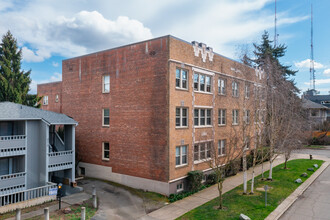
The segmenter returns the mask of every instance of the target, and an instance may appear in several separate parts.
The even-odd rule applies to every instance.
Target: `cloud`
[[[316,79],[315,81],[315,85],[319,85],[328,84],[330,85],[330,78],[328,79]],[[310,85],[310,82],[304,82],[305,85]]]
[[[330,77],[330,69],[325,69],[323,73],[325,75],[329,75]]]
[[[309,59],[304,60],[299,62],[294,62],[294,65],[298,68],[302,68],[300,69],[306,68],[310,68],[310,64],[311,60]],[[320,69],[324,68],[324,65],[315,61],[314,62],[314,68],[316,69]]]
[[[23,60],[27,62],[41,62],[50,57],[51,57],[51,55],[49,51],[43,48],[36,51],[36,52],[26,47],[23,47],[22,50],[23,56]]]
[[[37,85],[40,84],[46,83],[53,82],[61,81],[62,79],[62,74],[57,72],[56,72],[49,78],[51,79],[45,80],[32,80],[31,84],[30,85],[30,89],[29,93],[32,94],[36,94],[37,92]]]
[[[59,66],[59,63],[58,62],[54,62],[53,60],[52,65],[52,66],[57,67]]]

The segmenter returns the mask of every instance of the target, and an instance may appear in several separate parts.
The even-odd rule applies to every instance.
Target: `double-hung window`
[[[102,78],[102,92],[105,93],[109,93],[110,91],[110,75],[104,75]]]
[[[110,156],[110,147],[109,142],[103,142],[102,145],[102,159],[105,160],[109,160]]]
[[[226,125],[226,109],[218,109],[218,125]]]
[[[188,75],[187,77],[188,73],[187,70],[185,70],[177,68],[176,71],[176,88],[185,89],[189,88],[188,87],[187,79]]]
[[[223,79],[219,78],[218,81],[218,93],[222,95],[226,95],[226,81]]]
[[[210,109],[194,109],[194,125],[197,126],[207,126],[212,125],[212,110]]]
[[[108,108],[104,109],[102,111],[103,120],[102,118],[102,124],[103,126],[107,126],[107,127],[109,126],[110,118],[110,113]]]
[[[235,109],[233,110],[232,111],[232,124],[234,125],[238,125],[239,121],[239,110]]]
[[[177,107],[176,110],[176,127],[187,127],[188,125],[188,109],[186,108]]]
[[[48,96],[44,96],[43,99],[43,105],[48,105]]]
[[[239,95],[239,90],[238,86],[239,88],[238,82],[234,81],[232,83],[232,96],[234,97],[238,97]]]
[[[197,73],[194,73],[194,90],[197,91],[206,92],[211,93],[212,87],[212,80],[211,76],[206,75]]]
[[[244,122],[247,124],[251,123],[250,122],[250,110],[245,110],[244,113]]]
[[[245,98],[249,98],[250,96],[250,86],[247,82],[245,85]]]
[[[186,165],[187,163],[187,150],[188,146],[186,145],[182,146],[177,146],[176,149],[176,166]]]
[[[226,154],[226,141],[224,138],[223,140],[219,140],[218,143],[218,156],[221,156]]]
[[[205,160],[211,158],[211,152],[212,142],[202,142],[194,145],[194,161],[200,161]]]

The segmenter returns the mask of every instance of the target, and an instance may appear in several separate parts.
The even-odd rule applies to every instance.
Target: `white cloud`
[[[323,73],[325,74],[323,75],[329,75],[330,77],[330,69],[325,69]]]
[[[306,68],[310,68],[310,64],[311,60],[309,59],[304,60],[299,62],[294,62],[294,65],[298,68],[302,68],[300,69]],[[324,65],[315,61],[314,62],[314,68],[316,69],[320,69],[324,68]]]
[[[36,94],[37,92],[37,85],[40,84],[46,83],[53,82],[61,81],[62,79],[62,74],[57,72],[56,72],[49,78],[51,79],[45,80],[32,80],[31,84],[30,85],[30,89],[29,93],[32,94]]]
[[[35,52],[32,50],[26,47],[23,47],[22,50],[23,56],[23,60],[27,62],[41,62],[50,57],[52,57],[51,56],[50,52],[46,49],[40,49]]]
[[[329,84],[330,86],[330,78],[328,79],[316,79],[315,81],[315,85],[320,85]],[[310,85],[310,82],[304,82],[305,85]]]
[[[52,66],[57,67],[59,66],[59,63],[58,62],[54,62],[53,60],[52,65]]]

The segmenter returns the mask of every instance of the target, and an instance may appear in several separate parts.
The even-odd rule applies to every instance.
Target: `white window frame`
[[[194,163],[198,163],[206,161],[211,159],[211,153],[213,142],[214,141],[202,141],[204,142],[199,142],[194,144],[194,150],[193,148],[194,155],[193,157]],[[198,148],[198,152],[196,152],[195,153],[195,146],[199,147]],[[197,153],[198,157],[197,160],[195,157],[196,153]],[[201,147],[204,146],[204,150],[202,152]],[[209,145],[209,149],[208,147]]]
[[[212,75],[197,73],[199,72],[194,72],[193,77],[193,82],[194,88],[193,88],[195,92],[198,92],[212,94],[213,92],[212,88],[212,84],[213,76]],[[202,84],[201,83],[201,78],[204,77],[204,89],[201,89]],[[195,75],[197,75],[198,76],[197,81],[197,90],[195,87]],[[209,78],[209,85],[207,82],[207,78]],[[208,90],[208,87],[210,91],[206,91]]]
[[[233,81],[232,84],[232,96],[235,97],[239,97],[239,83],[237,81]]]
[[[232,125],[238,125],[239,123],[239,110],[237,109],[233,109],[232,112]]]
[[[219,126],[223,126],[226,125],[226,109],[218,109],[218,124]],[[224,124],[223,122],[224,120]]]
[[[222,139],[218,141],[218,156],[222,156],[226,155],[226,139]]]
[[[213,123],[212,122],[212,109],[210,108],[195,108],[194,111],[194,126],[197,127],[211,127]],[[195,110],[198,110],[198,117],[196,117],[195,112]],[[198,118],[198,122],[197,126],[195,123],[195,119]],[[203,112],[204,110],[204,116],[201,116],[201,112]],[[201,123],[202,120],[204,120],[204,124]],[[207,123],[208,121],[209,118],[210,124]],[[208,117],[208,112],[210,112],[210,114]]]
[[[250,110],[245,110],[244,113],[244,121],[246,124],[250,124]]]
[[[188,70],[177,68],[176,69],[175,79],[176,78],[175,84],[177,89],[188,90]],[[186,87],[183,86],[183,72],[187,73],[186,74],[186,80],[185,78],[186,83]],[[178,78],[177,78],[177,74],[179,70],[180,77]],[[178,87],[177,84],[177,80],[178,79],[180,80],[179,85]]]
[[[109,142],[102,142],[102,160],[105,160],[109,161],[110,159],[110,143]],[[105,152],[108,151],[109,153],[109,158],[106,158],[105,156]],[[109,149],[107,150],[105,150],[105,144],[107,143],[109,147]]]
[[[48,96],[44,96],[43,99],[43,105],[48,105]]]
[[[175,166],[178,167],[184,166],[188,164],[188,145],[183,145],[179,146],[176,146],[175,157]],[[180,159],[179,164],[176,163],[177,159],[176,161],[177,157],[181,158]],[[185,156],[186,158],[186,163],[183,163],[183,157]],[[184,154],[183,153],[183,148],[186,148],[186,153]],[[179,155],[177,155],[177,150],[179,147]]]
[[[107,75],[103,75],[102,78],[102,93],[110,93],[110,75],[109,74]],[[107,84],[108,86],[109,84],[109,89],[107,92],[105,89]],[[109,77],[109,79],[107,83],[105,78],[108,77]]]
[[[105,127],[109,127],[110,125],[110,109],[108,108],[103,108],[102,111],[102,126]],[[109,124],[104,124],[105,119],[104,121],[105,118],[109,118]],[[106,111],[104,110],[109,110],[109,116],[105,116],[104,112]]]
[[[177,188],[176,192],[178,193],[183,191],[184,189],[184,183],[182,182],[180,183],[178,183],[176,187]]]
[[[218,78],[218,94],[221,95],[226,95],[226,80],[222,78]]]
[[[188,128],[188,114],[189,116],[188,108],[184,107],[176,107],[175,113],[176,117],[174,118],[176,118],[175,123],[176,128]],[[183,109],[187,110],[186,111],[186,125],[183,125],[183,118],[184,120],[183,113]],[[180,109],[180,116],[179,114],[180,125],[177,125],[177,120],[178,118],[177,113],[177,109]]]

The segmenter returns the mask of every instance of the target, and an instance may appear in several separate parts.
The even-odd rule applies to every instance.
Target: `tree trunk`
[[[262,146],[261,147],[261,171],[262,181],[264,178],[264,150]]]
[[[247,194],[247,165],[246,156],[246,152],[244,149],[243,154],[243,194]]]
[[[268,180],[272,180],[272,170],[273,162],[274,161],[270,160],[270,164],[269,175]]]
[[[222,205],[223,201],[222,196],[223,182],[221,179],[218,183],[219,198],[219,209],[222,209],[223,207],[223,203]]]
[[[255,174],[254,169],[253,167],[252,175],[251,186],[251,190],[250,194],[254,194],[254,182]]]
[[[256,154],[257,150],[256,148],[253,155],[253,159],[252,172],[251,186],[251,190],[250,194],[254,194],[254,186],[255,170],[256,161],[257,153]]]

